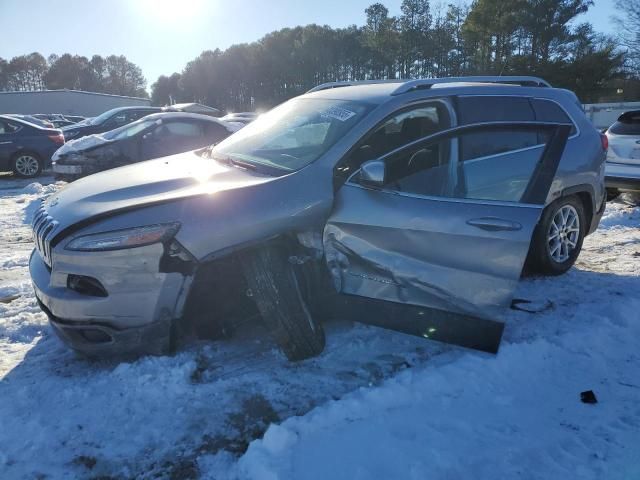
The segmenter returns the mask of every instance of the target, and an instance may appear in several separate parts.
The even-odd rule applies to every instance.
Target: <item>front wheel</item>
[[[13,173],[17,176],[25,178],[32,178],[38,176],[42,170],[42,163],[38,157],[35,154],[23,152],[13,157],[12,166]]]
[[[580,253],[586,232],[586,221],[583,204],[577,196],[569,196],[555,201],[545,209],[539,223],[534,232],[527,262],[529,270],[545,275],[559,275],[564,273],[572,267]]]
[[[242,267],[249,291],[249,295],[253,298],[264,323],[275,341],[290,361],[297,361],[318,355],[323,351],[325,344],[325,337],[322,325],[315,319],[308,302],[310,293],[309,283],[297,273],[298,268],[289,262],[289,256],[285,248],[279,245],[271,245],[245,252],[240,255]]]

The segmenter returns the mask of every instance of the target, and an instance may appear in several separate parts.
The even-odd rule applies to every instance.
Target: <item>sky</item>
[[[70,53],[84,56],[122,54],[141,67],[150,87],[159,75],[182,71],[186,63],[208,49],[224,49],[233,44],[255,41],[267,33],[281,28],[314,23],[342,27],[353,24],[362,25],[365,20],[364,9],[377,0],[234,0],[66,0],[62,2],[52,2],[48,0],[0,0],[0,30],[3,34],[3,40],[0,44],[0,57],[7,58],[36,51],[44,55]],[[615,33],[610,17],[615,13],[614,0],[595,0],[595,6],[580,20],[592,22],[598,32]],[[392,15],[399,15],[401,0],[381,0],[389,9]],[[439,0],[432,0],[432,5],[437,5]]]

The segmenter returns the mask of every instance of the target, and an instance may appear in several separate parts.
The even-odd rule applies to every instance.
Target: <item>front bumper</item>
[[[606,188],[619,190],[622,191],[640,191],[640,165],[623,164],[607,162],[605,168],[605,182]]]
[[[159,354],[167,351],[171,341],[171,327],[175,317],[179,296],[183,292],[184,276],[174,273],[160,273],[158,269],[163,247],[157,244],[134,249],[106,252],[69,252],[57,247],[53,252],[52,269],[48,268],[36,250],[32,253],[29,264],[31,277],[36,297],[42,309],[47,315],[56,334],[73,349],[89,356],[107,356],[125,354]],[[80,275],[97,279],[106,291],[108,296],[96,296],[73,290],[68,283],[69,275]]]
[[[56,162],[57,163],[53,163],[53,172],[60,174],[83,174],[83,167],[80,165],[62,165]]]

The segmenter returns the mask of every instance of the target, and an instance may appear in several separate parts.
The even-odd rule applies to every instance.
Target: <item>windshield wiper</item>
[[[211,157],[215,160],[226,165],[242,168],[247,170],[258,171],[259,169],[257,165],[251,163],[238,160],[234,159],[229,156],[222,156],[218,154],[215,154]]]

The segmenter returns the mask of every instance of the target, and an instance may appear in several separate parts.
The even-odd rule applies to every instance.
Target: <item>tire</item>
[[[567,196],[559,199],[546,207],[534,232],[527,260],[527,269],[538,274],[554,276],[563,274],[573,266],[580,253],[587,228],[584,207],[581,200],[576,196]]]
[[[39,176],[42,171],[43,167],[42,161],[38,155],[30,152],[21,152],[14,155],[12,159],[12,170],[15,175],[22,178],[33,178]]]
[[[266,247],[245,252],[240,256],[242,268],[249,290],[249,295],[253,298],[264,323],[275,341],[290,361],[298,361],[318,355],[324,350],[325,338],[323,327],[313,316],[306,299],[308,295],[308,283],[295,271],[306,266],[294,266],[289,261],[289,256],[284,248],[278,245],[270,245]]]

